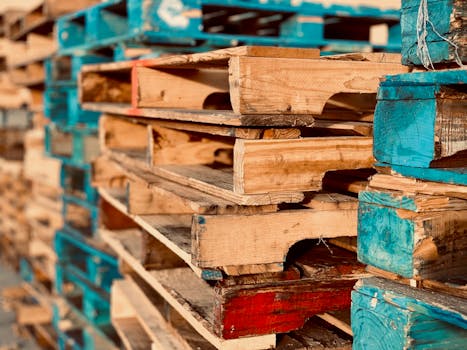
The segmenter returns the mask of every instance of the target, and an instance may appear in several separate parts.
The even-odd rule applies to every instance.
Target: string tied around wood
[[[428,0],[421,0],[418,11],[416,30],[417,38],[417,55],[425,68],[431,70],[435,70],[430,54],[428,44],[427,45],[428,30],[427,28],[429,23],[432,30],[438,37],[447,42],[454,47],[454,54],[456,63],[461,67],[465,67],[464,66],[458,52],[459,47],[454,42],[440,34],[429,17],[428,6]]]

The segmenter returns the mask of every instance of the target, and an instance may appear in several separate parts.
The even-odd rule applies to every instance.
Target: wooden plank
[[[449,297],[415,289],[383,279],[373,278],[357,282],[352,295],[352,327],[354,334],[353,349],[382,349],[405,348],[412,349],[425,346],[436,348],[450,349],[463,348],[467,339],[467,304],[466,300],[453,297]]]
[[[369,185],[373,188],[378,189],[396,189],[405,193],[422,194],[437,196],[441,196],[454,197],[463,199],[467,199],[467,190],[466,186],[426,181],[395,175],[395,176],[384,174],[376,174],[371,179]]]
[[[330,238],[344,236],[355,236],[357,229],[357,209],[337,209],[325,210],[305,209],[303,210],[286,210],[275,213],[244,216],[228,215],[219,216],[203,215],[196,215],[193,220],[192,233],[192,247],[193,261],[197,266],[206,267],[237,265],[283,263],[291,246],[302,240],[309,239]]]
[[[132,106],[139,108],[151,107],[164,108],[176,108],[180,105],[187,109],[205,109],[208,105],[210,96],[217,96],[221,97],[227,95],[227,109],[229,109],[228,94],[229,89],[228,82],[228,73],[226,69],[194,70],[184,69],[156,70],[143,67],[136,67],[132,73],[135,80],[134,82],[137,93],[132,96]],[[186,93],[180,94],[181,89]]]
[[[443,208],[437,212],[435,208],[430,208],[424,212],[416,213],[415,201],[408,197],[399,198],[391,193],[364,191],[359,194],[360,201],[359,208],[358,256],[360,261],[387,271],[393,272],[408,278],[422,278],[440,280],[463,278],[467,271],[462,258],[463,252],[467,246],[467,239],[464,234],[467,228],[467,224],[464,219],[467,213],[465,201],[459,205],[457,210]]]
[[[184,345],[179,343],[176,338],[171,335],[171,331],[168,327],[164,318],[156,308],[151,303],[131,278],[127,277],[126,279],[115,282],[112,287],[111,298],[111,311],[112,323],[131,318],[136,319],[147,338],[144,343],[135,348],[147,349],[150,347],[154,347],[162,349],[171,349],[178,350],[187,349]],[[141,345],[146,345],[146,347],[141,347]],[[140,338],[145,339],[144,335]],[[148,339],[150,341],[148,346]]]
[[[239,206],[234,203],[221,198],[212,196],[195,189],[189,188],[156,176],[149,172],[139,169],[134,169],[132,171],[122,166],[120,167],[129,178],[133,180],[128,182],[126,191],[127,195],[126,202],[129,213],[137,215],[152,214],[195,214],[193,213],[218,215],[223,214],[235,214],[244,215],[256,213],[276,211],[278,205],[256,206]]]
[[[266,126],[275,127],[282,126],[297,127],[301,126],[305,127],[313,125],[315,118],[311,115],[305,115],[293,116],[284,114],[268,115],[237,115],[230,111],[202,110],[204,111],[182,110],[168,110],[152,108],[135,108],[130,105],[128,101],[118,103],[88,102],[82,99],[82,108],[86,110],[96,111],[106,113],[152,119],[172,120],[230,126]]]
[[[156,175],[166,179],[207,193],[235,203],[239,205],[266,205],[282,203],[291,203],[300,202],[304,197],[303,192],[291,191],[275,192],[264,194],[241,194],[234,192],[232,172],[228,169],[218,169],[204,165],[186,165],[182,166],[176,165],[164,165],[155,167],[147,168]],[[144,162],[131,156],[128,156],[123,153],[111,152],[108,156],[118,162],[124,163],[128,166],[134,166],[145,167]]]
[[[373,266],[367,266],[367,271],[374,276],[384,278],[411,286],[411,287],[415,287],[433,291],[438,293],[442,293],[465,299],[467,299],[467,281],[457,280],[453,281],[449,280],[445,282],[442,282],[429,279],[416,280],[410,279],[405,278],[397,274],[380,269]]]
[[[399,64],[350,61],[308,60],[232,57],[229,63],[229,71],[230,91],[232,107],[236,114],[313,114],[318,115],[322,114],[327,101],[334,95],[341,93],[376,93],[379,83],[380,77],[389,74],[405,73],[408,69]],[[329,77],[333,77],[330,84]]]
[[[228,126],[200,123],[187,122],[172,120],[166,120],[162,119],[156,120],[145,118],[130,117],[126,116],[123,120],[136,124],[143,124],[171,129],[188,131],[235,138],[250,139],[259,139],[263,138],[270,139],[291,139],[300,137],[302,131],[298,128],[255,128]],[[365,133],[366,127],[366,123],[341,123],[322,121],[320,127],[328,129],[332,129],[359,130],[360,133]],[[100,117],[100,121],[103,128],[106,128],[107,123],[118,123],[118,120],[122,120],[121,116],[109,114],[105,114]],[[102,119],[106,119],[105,123]]]
[[[234,149],[234,192],[252,194],[289,190],[319,190],[322,186],[322,180],[326,172],[332,170],[367,168],[371,167],[373,163],[372,148],[372,138],[358,137],[330,137],[326,138],[314,138],[295,140],[237,140]]]
[[[20,325],[24,325],[48,323],[52,322],[52,314],[51,310],[40,305],[35,305],[21,304],[16,307],[16,320]]]

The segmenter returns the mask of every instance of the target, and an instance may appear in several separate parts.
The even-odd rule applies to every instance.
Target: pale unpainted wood
[[[150,107],[165,108],[204,109],[207,98],[213,94],[228,94],[229,89],[228,76],[227,70],[223,69],[196,70],[182,69],[159,70],[142,67],[134,67],[132,73],[134,89],[137,93],[132,96],[133,100],[132,103],[133,107],[138,108]]]
[[[23,325],[42,323],[50,323],[52,320],[52,315],[51,310],[40,305],[19,304],[16,308],[16,320],[18,324]]]
[[[122,317],[118,318],[112,319],[112,324],[120,339],[124,348],[127,350],[144,350],[151,349],[152,344],[151,340],[142,328],[140,324],[136,318],[130,317],[126,318]]]
[[[141,150],[146,151],[148,146],[147,128],[145,125],[131,122],[121,118],[104,115],[99,120],[99,143],[101,151],[104,152],[110,149],[122,149]]]
[[[241,338],[233,340],[223,340],[219,338],[212,333],[212,322],[209,315],[212,310],[214,299],[214,291],[202,280],[195,276],[189,268],[181,268],[166,270],[152,271],[148,271],[133,257],[131,252],[127,251],[118,240],[118,236],[108,231],[105,232],[101,231],[101,237],[113,248],[117,255],[121,258],[144,280],[172,306],[186,321],[209,342],[219,349],[225,350],[244,349],[263,349],[275,346],[275,335],[269,335],[250,338]]]
[[[226,67],[231,57],[241,56],[260,57],[283,58],[300,58],[304,59],[319,58],[319,49],[290,48],[266,46],[240,46],[200,53],[180,55],[171,55],[150,59],[144,59],[132,62],[127,61],[89,65],[83,67],[83,72],[125,70],[134,66],[166,68],[207,68]]]
[[[176,165],[165,165],[154,167],[148,167],[145,161],[125,154],[120,152],[112,152],[107,155],[118,162],[131,166],[142,168],[146,168],[158,176],[185,186],[191,187],[214,196],[219,197],[240,205],[265,205],[283,203],[294,203],[302,201],[304,197],[303,193],[298,191],[276,192],[264,194],[240,194],[233,191],[233,177],[231,168],[214,168],[204,165],[186,165],[182,166]]]
[[[44,8],[43,10],[45,15],[50,18],[55,18],[71,12],[75,12],[79,10],[87,8],[95,4],[99,3],[99,0],[75,0],[71,2],[67,1],[55,0],[44,0]]]
[[[369,184],[372,188],[376,188],[402,191],[403,193],[435,195],[446,197],[454,197],[463,199],[467,199],[467,186],[440,183],[420,180],[399,176],[395,176],[384,174],[375,174],[371,179]]]
[[[214,214],[249,214],[265,212],[272,212],[277,210],[277,205],[251,206],[244,206],[238,205],[233,202],[203,192],[162,178],[145,169],[134,166],[130,167],[124,164],[109,161],[113,166],[118,168],[125,177],[131,180],[127,182],[126,191],[126,202],[129,213],[138,215],[151,214],[191,214],[195,213]]]
[[[298,115],[278,114],[272,115],[268,114],[246,115],[238,115],[231,111],[209,110],[183,110],[148,108],[132,108],[129,101],[119,101],[119,103],[109,103],[104,100],[103,102],[86,101],[82,101],[82,108],[88,110],[96,111],[115,114],[152,119],[173,120],[188,122],[203,123],[230,126],[236,126],[287,127],[307,127],[313,125],[315,118],[311,115]]]
[[[372,167],[374,161],[372,151],[372,138],[364,137],[324,137],[322,138],[311,138],[295,140],[237,140],[234,149],[234,192],[245,194],[257,194],[278,191],[308,191],[322,189],[322,180],[326,172],[333,170],[368,168]]]
[[[119,118],[130,123],[143,124],[170,129],[220,136],[247,139],[259,139],[263,138],[270,139],[288,139],[299,138],[301,134],[300,128],[287,127],[283,128],[256,127],[230,126],[202,123],[204,122],[188,122],[165,119],[157,119],[145,118],[123,115],[104,114],[101,118]],[[365,130],[367,123],[349,122],[321,121],[319,127],[330,129],[357,130]]]
[[[232,57],[229,63],[230,96],[233,109],[236,114],[322,114],[326,102],[334,95],[341,93],[358,93],[367,94],[376,93],[381,77],[390,74],[397,74],[407,72],[408,68],[396,63],[384,63],[349,61],[279,59],[242,57]]]
[[[357,209],[349,209],[319,210],[311,209],[304,209],[302,210],[287,210],[269,214],[242,216],[227,215],[223,216],[217,216],[199,215],[194,218],[192,229],[192,250],[193,260],[198,267],[213,267],[220,266],[283,263],[291,246],[302,240],[309,239],[331,238],[343,236],[357,236]]]
[[[153,236],[166,247],[176,254],[179,257],[189,266],[190,266],[197,276],[201,276],[202,271],[191,263],[191,248],[190,237],[191,215],[146,215],[142,216],[129,214],[124,203],[118,199],[119,194],[115,190],[111,191],[102,189],[99,189],[99,194],[108,202],[122,213],[133,219],[140,227]],[[134,233],[137,235],[141,235],[141,233]]]
[[[221,160],[231,164],[231,160],[228,156],[223,159],[218,154],[224,152],[229,154],[233,147],[233,138],[227,138],[205,137],[209,135],[201,134],[191,134],[183,131],[164,128],[156,126],[148,127],[149,137],[149,161],[151,165],[176,164],[180,165],[189,164],[208,164]]]
[[[171,349],[178,350],[187,349],[184,345],[179,343],[175,337],[171,336],[171,331],[162,314],[155,308],[144,294],[130,277],[127,277],[123,280],[117,281],[112,285],[111,300],[111,312],[112,322],[118,321],[123,318],[133,318],[137,320],[139,324],[150,339],[152,345],[157,349]],[[124,306],[127,310],[121,310]],[[131,335],[127,333],[127,338]]]
[[[104,156],[101,156],[92,162],[92,182],[93,186],[97,187],[112,188],[124,188],[127,182],[127,178],[121,168],[119,168],[117,164],[113,162]]]

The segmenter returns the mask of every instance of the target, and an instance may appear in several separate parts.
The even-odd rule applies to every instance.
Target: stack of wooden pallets
[[[372,117],[379,78],[385,74],[407,72],[398,62],[400,57],[383,54],[365,54],[320,58],[318,50],[263,47],[240,47],[197,54],[85,66],[80,74],[79,91],[83,108],[103,112],[99,125],[99,140],[102,156],[93,162],[93,179],[101,196],[101,238],[110,245],[119,257],[125,279],[114,283],[111,295],[112,321],[127,349],[144,339],[144,348],[156,343],[169,348],[195,347],[227,349],[301,348],[314,343],[327,348],[350,347],[350,340],[312,316],[320,315],[349,332],[349,326],[337,316],[349,307],[350,290],[363,271],[354,254],[341,247],[351,248],[357,229],[357,200],[351,195],[365,185],[372,163]]]
[[[378,172],[369,183],[369,188],[359,194],[358,257],[376,277],[360,281],[352,295],[352,322],[355,349],[381,348],[388,349],[416,348],[421,347],[452,349],[464,348],[467,337],[466,264],[467,234],[467,96],[466,92],[467,74],[465,67],[459,68],[458,64],[467,62],[465,55],[465,28],[458,23],[465,14],[465,6],[456,1],[428,2],[428,13],[431,20],[426,45],[431,61],[427,66],[436,70],[388,76],[380,84],[374,124],[374,152]],[[417,22],[418,6],[415,1],[403,1],[403,63],[418,65],[424,62],[423,55],[414,51],[417,44],[415,27]],[[446,38],[442,40],[434,30],[441,32]]]

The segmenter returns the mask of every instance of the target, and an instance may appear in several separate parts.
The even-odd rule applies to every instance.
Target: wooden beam
[[[318,210],[313,209],[293,210],[287,210],[269,214],[261,214],[245,216],[229,215],[218,216],[202,215],[196,215],[193,220],[192,233],[192,258],[195,265],[202,267],[210,267],[236,265],[283,263],[291,246],[302,240],[311,239],[330,238],[344,236],[356,236],[357,230],[357,209],[348,209]]]
[[[400,64],[350,61],[345,61],[281,59],[241,57],[231,57],[229,65],[230,95],[233,109],[236,114],[322,114],[327,101],[334,95],[342,93],[367,94],[377,92],[381,76],[406,72],[408,69]]]
[[[295,190],[304,191],[320,190],[322,186],[322,181],[326,172],[332,170],[367,168],[372,167],[373,162],[372,149],[372,138],[364,137],[326,137],[324,138],[311,138],[295,140],[237,140],[234,149],[234,191],[240,193],[255,194],[277,191],[291,191]]]

